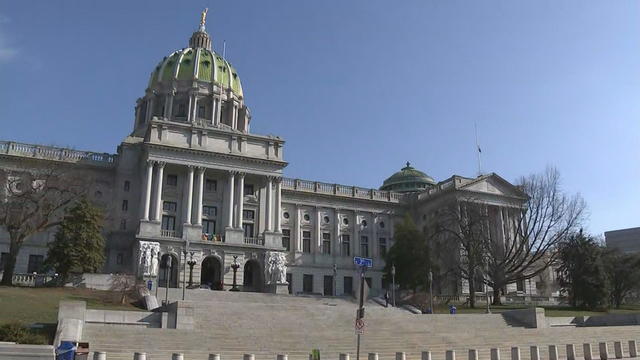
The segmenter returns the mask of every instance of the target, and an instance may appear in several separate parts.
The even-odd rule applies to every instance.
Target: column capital
[[[275,176],[274,178],[273,176],[273,180],[276,184],[280,184],[281,183],[283,178],[280,176]]]
[[[155,165],[157,161],[155,160],[147,159],[146,161],[148,166],[149,165],[153,166]]]
[[[241,171],[237,171],[236,174],[239,178],[244,178],[246,174],[246,173]]]
[[[228,173],[230,176],[235,176],[239,174],[239,171],[235,170],[229,170]]]
[[[157,164],[159,168],[164,168],[166,164],[166,162],[164,161],[156,161],[156,165]]]
[[[189,171],[189,172],[193,172],[195,170],[196,166],[192,165],[187,165],[187,167]]]
[[[206,169],[205,167],[200,166],[196,166],[195,168],[197,171],[199,175],[204,173]]]

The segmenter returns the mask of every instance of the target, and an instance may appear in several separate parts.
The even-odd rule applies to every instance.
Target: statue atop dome
[[[200,25],[199,30],[203,32],[205,31],[206,17],[208,12],[208,8],[206,8],[201,12]]]

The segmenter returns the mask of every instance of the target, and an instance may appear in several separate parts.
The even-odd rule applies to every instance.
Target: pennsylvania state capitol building
[[[408,164],[385,180],[379,190],[283,177],[285,162],[285,141],[279,137],[251,133],[251,113],[245,101],[242,84],[236,68],[212,49],[203,14],[199,29],[192,34],[187,47],[170,53],[154,67],[143,96],[136,101],[133,129],[118,147],[115,155],[6,141],[0,142],[0,181],[5,185],[12,174],[63,163],[84,171],[95,180],[88,196],[105,211],[106,261],[102,272],[135,274],[162,286],[181,287],[190,274],[186,262],[192,262],[193,286],[228,291],[233,283],[233,267],[237,268],[237,283],[242,291],[309,293],[329,295],[351,295],[359,284],[354,256],[373,258],[373,268],[365,274],[373,296],[389,286],[383,280],[384,256],[394,243],[394,225],[409,213],[421,230],[441,207],[469,196],[482,203],[491,219],[491,237],[505,239],[513,215],[519,211],[524,196],[516,187],[494,173],[472,178],[454,176],[439,182]],[[27,238],[18,256],[15,273],[40,272],[47,252],[46,244],[54,239],[55,229]],[[438,276],[435,287],[439,294],[455,295],[468,293],[466,282],[455,277]],[[6,229],[0,229],[0,249],[4,259],[10,248]],[[512,291],[536,293],[535,286],[514,285]],[[164,270],[169,257],[172,265]]]

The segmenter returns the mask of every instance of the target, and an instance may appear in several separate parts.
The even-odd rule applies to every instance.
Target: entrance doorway
[[[253,260],[253,259],[246,262],[244,266],[243,281],[243,290],[246,291],[258,292],[262,291],[262,285],[261,268],[260,264],[257,260]]]
[[[161,256],[160,267],[158,274],[158,283],[159,287],[167,287],[167,283],[170,288],[178,288],[178,272],[179,266],[177,257],[171,254],[165,254]]]
[[[221,276],[222,274],[222,265],[220,261],[217,257],[213,256],[207,256],[203,261],[201,265],[201,277],[200,282],[201,286],[205,287],[212,290],[223,290],[223,285]]]
[[[323,295],[326,296],[332,296],[334,295],[333,290],[333,276],[324,275],[324,282]]]

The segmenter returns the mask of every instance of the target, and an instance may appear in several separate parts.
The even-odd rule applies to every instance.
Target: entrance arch
[[[246,291],[258,292],[262,291],[262,274],[261,267],[260,263],[256,260],[253,259],[246,262],[244,266],[243,281],[243,290]]]
[[[178,259],[175,255],[171,254],[165,254],[161,256],[160,267],[158,274],[158,286],[163,287],[167,287],[167,279],[168,281],[168,287],[173,288],[178,288],[178,278],[179,268]],[[168,259],[171,258],[171,266],[167,267]]]
[[[206,285],[212,290],[222,290],[223,286],[222,279],[222,265],[220,261],[217,257],[213,256],[208,256],[202,261],[201,268],[201,277],[200,281],[201,285]]]

